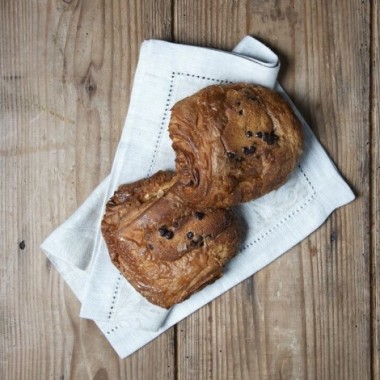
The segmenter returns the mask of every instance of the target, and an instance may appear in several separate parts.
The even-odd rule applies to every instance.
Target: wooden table
[[[281,379],[374,379],[380,377],[379,238],[380,203],[379,198],[379,46],[380,0],[336,0],[307,1],[213,0],[207,1],[175,0],[0,0],[0,103],[1,243],[0,379]],[[262,39],[280,55],[282,63],[280,79],[327,151],[358,196],[354,202],[338,210],[313,234],[269,266],[177,325],[125,360],[120,360],[93,322],[78,318],[80,303],[39,249],[41,241],[77,208],[109,171],[125,118],[140,45],[144,39],[153,38],[230,50],[246,33]]]

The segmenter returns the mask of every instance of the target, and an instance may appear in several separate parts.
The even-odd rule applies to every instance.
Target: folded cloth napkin
[[[280,65],[277,55],[254,38],[247,36],[235,47],[233,53],[154,40],[146,41],[142,44],[127,116],[110,175],[100,184],[72,216],[49,236],[41,245],[42,250],[52,262],[82,303],[80,316],[94,320],[121,358],[126,357],[193,312],[264,267],[303,239],[323,223],[333,210],[353,200],[354,195],[320,145],[304,120],[292,103],[294,110],[302,122],[305,136],[304,153],[300,164],[284,186],[257,200],[237,206],[248,226],[248,231],[239,252],[227,266],[222,277],[185,301],[167,310],[151,304],[136,291],[111,263],[100,229],[100,224],[106,202],[120,184],[134,181],[150,175],[161,169],[174,169],[174,155],[168,133],[168,125],[171,107],[180,99],[212,84],[236,82],[251,82],[272,88],[278,91],[291,102],[277,80]]]

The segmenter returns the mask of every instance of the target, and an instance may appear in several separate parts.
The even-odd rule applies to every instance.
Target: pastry
[[[169,130],[173,148],[176,154],[176,170],[180,184],[177,188],[178,194],[188,205],[203,208],[216,207],[223,208],[228,207],[257,198],[277,188],[284,183],[297,164],[302,152],[302,130],[301,125],[288,104],[278,93],[258,85],[242,84],[230,84],[228,85],[213,85],[205,88],[195,94],[176,103],[172,109]]]
[[[160,171],[151,177],[120,186],[106,205],[106,210],[101,226],[102,231],[112,262],[124,275],[132,286],[152,303],[162,307],[167,308],[186,299],[192,294],[220,277],[224,266],[238,251],[241,233],[240,222],[233,210],[225,209],[216,209],[208,208],[200,210],[184,205],[176,190],[177,180],[175,173]]]
[[[152,303],[167,309],[184,300],[221,276],[224,266],[237,252],[241,237],[241,222],[231,208],[235,205],[257,198],[277,188],[284,183],[297,164],[302,152],[302,127],[290,107],[278,93],[260,86],[244,84],[210,86],[174,104],[169,125],[169,132],[176,155],[176,173],[161,170],[149,178],[120,186],[107,204],[101,228],[112,262],[124,275],[132,286]]]

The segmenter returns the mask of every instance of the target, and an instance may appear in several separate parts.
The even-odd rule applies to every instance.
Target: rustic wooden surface
[[[379,59],[380,0],[263,1],[259,0],[157,0],[0,0],[0,216],[1,271],[0,304],[0,379],[361,379],[380,378],[379,234],[380,206],[379,100],[380,92]],[[92,321],[79,319],[79,302],[38,248],[41,241],[72,213],[109,171],[126,114],[140,44],[146,37],[229,50],[246,34],[259,37],[280,54],[282,63],[281,80],[310,125],[357,195],[355,202],[333,213],[326,223],[300,244],[251,278],[189,317],[125,360],[120,360]]]

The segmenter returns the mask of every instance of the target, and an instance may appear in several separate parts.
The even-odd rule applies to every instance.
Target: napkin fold
[[[72,216],[58,228],[42,243],[41,248],[59,272],[81,302],[81,317],[94,320],[116,351],[123,359],[193,312],[264,267],[302,240],[322,224],[333,210],[353,200],[354,195],[320,145],[307,124],[277,81],[280,65],[277,55],[262,43],[247,35],[231,52],[177,44],[156,40],[148,40],[142,44],[126,121],[115,156],[111,172]],[[100,229],[105,204],[119,185],[147,177],[159,170],[175,169],[175,157],[168,131],[171,107],[179,100],[209,85],[233,82],[251,82],[275,89],[287,99],[302,122],[305,136],[304,153],[300,163],[285,185],[261,198],[237,207],[248,226],[246,236],[238,254],[227,266],[222,277],[185,301],[167,310],[151,304],[137,292],[111,263]]]

